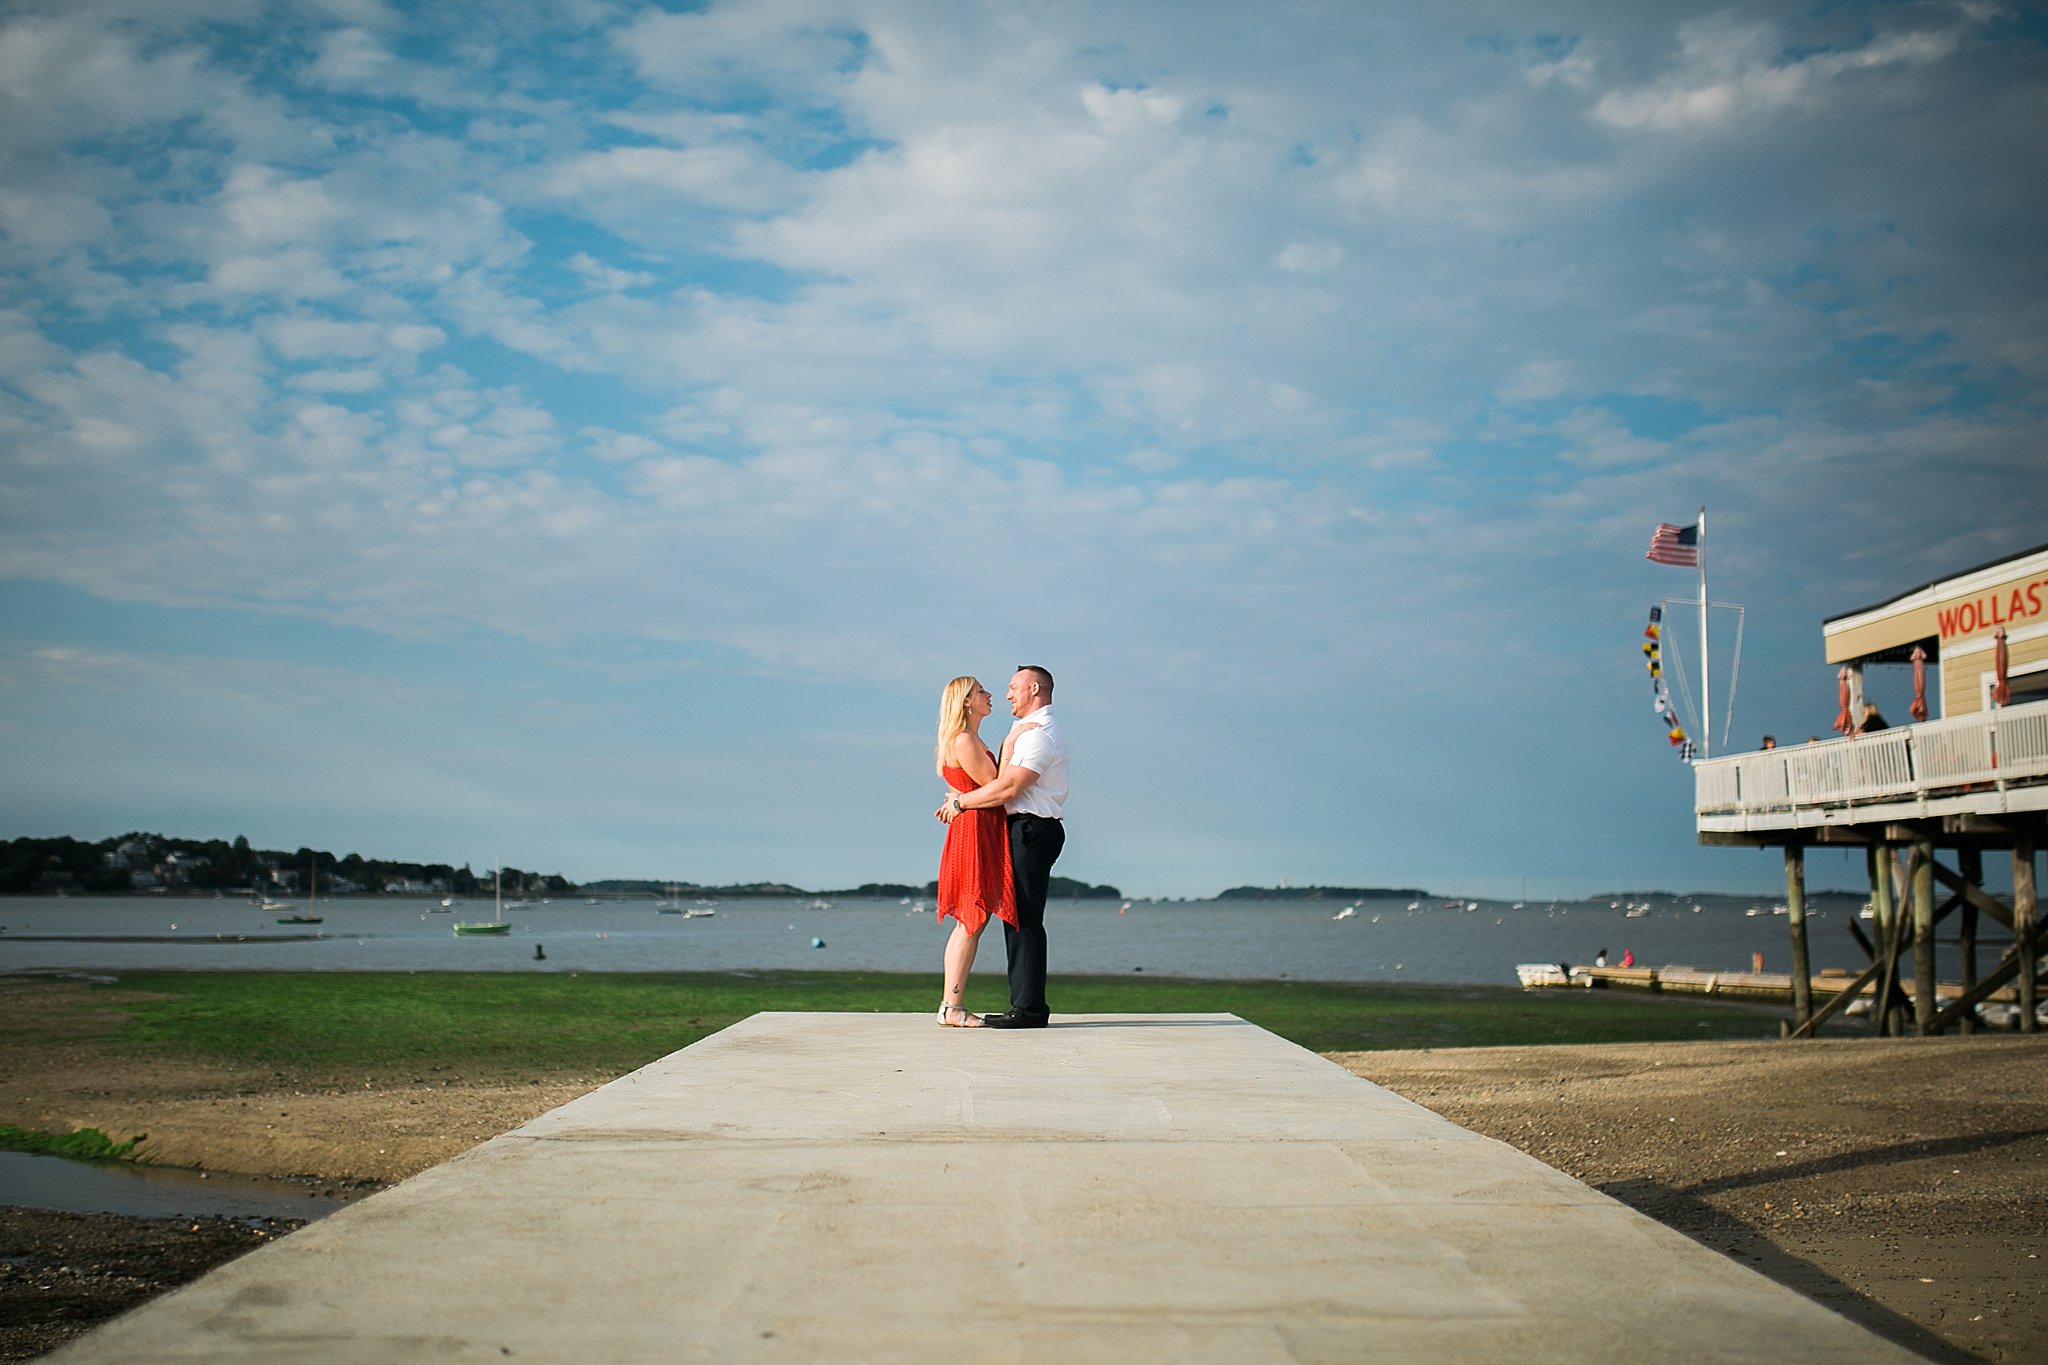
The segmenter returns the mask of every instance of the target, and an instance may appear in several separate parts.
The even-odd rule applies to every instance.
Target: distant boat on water
[[[455,936],[501,935],[510,932],[511,924],[503,919],[504,905],[502,899],[501,872],[494,869],[494,920],[490,922],[455,922],[452,927]]]
[[[324,917],[317,914],[317,862],[309,868],[309,906],[306,912],[277,915],[275,922],[281,924],[318,924],[324,922]]]

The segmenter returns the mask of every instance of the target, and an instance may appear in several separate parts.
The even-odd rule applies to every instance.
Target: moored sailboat
[[[307,912],[276,916],[275,922],[279,924],[318,924],[324,922],[324,918],[317,913],[317,861],[309,867],[309,906]]]
[[[504,907],[502,897],[501,870],[494,868],[494,920],[487,922],[456,922],[451,926],[455,936],[503,935],[509,932],[512,926],[503,917]]]

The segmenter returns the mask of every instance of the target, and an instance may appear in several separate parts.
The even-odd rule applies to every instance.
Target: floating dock
[[[937,1028],[928,1016],[763,1013],[233,1263],[80,1339],[52,1362],[799,1361],[1093,1362],[1624,1361],[1671,1353],[1690,1361],[1887,1363],[1918,1357],[1502,1143],[1472,1133],[1232,1015],[1081,1016],[1022,1033]]]
[[[1517,977],[1525,989],[1554,988],[1622,989],[1656,993],[1692,994],[1793,1006],[1797,998],[1791,973],[1704,969],[1685,965],[1606,967],[1568,964],[1524,963],[1516,965]],[[1829,969],[1808,977],[1808,999],[1823,1007],[1846,995],[1839,1008],[1852,1016],[1868,1013],[1878,995],[1878,985],[1842,969]],[[2016,1019],[2018,988],[2007,986],[1977,994],[1973,1000],[1982,1016],[1993,1023]],[[1942,982],[1936,988],[1938,1001],[1945,1007],[1967,994],[1963,984]]]

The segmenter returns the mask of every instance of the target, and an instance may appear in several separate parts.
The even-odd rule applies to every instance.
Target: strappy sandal
[[[964,1006],[942,1004],[939,1008],[937,1016],[937,1024],[947,1027],[981,1027],[983,1023],[982,1017],[965,1010]],[[959,1021],[955,1022],[949,1015],[959,1015]]]

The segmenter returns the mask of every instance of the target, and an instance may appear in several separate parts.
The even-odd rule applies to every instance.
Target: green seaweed
[[[66,1134],[37,1131],[0,1123],[0,1150],[62,1156],[68,1158],[95,1161],[121,1161],[146,1163],[148,1158],[139,1147],[148,1135],[139,1135],[119,1144],[98,1128],[85,1128]]]
[[[938,993],[938,974],[791,971],[679,974],[135,973],[119,980],[121,1021],[101,1044],[130,1055],[195,1056],[245,1070],[325,1085],[420,1081],[497,1081],[620,1075],[760,1011],[931,1012]],[[1784,1012],[1761,1007],[1594,992],[1524,992],[1515,988],[1077,976],[1053,979],[1055,1013],[1234,1013],[1314,1051],[1774,1037]],[[970,985],[970,1007],[1000,1008],[1001,981],[977,979]]]

